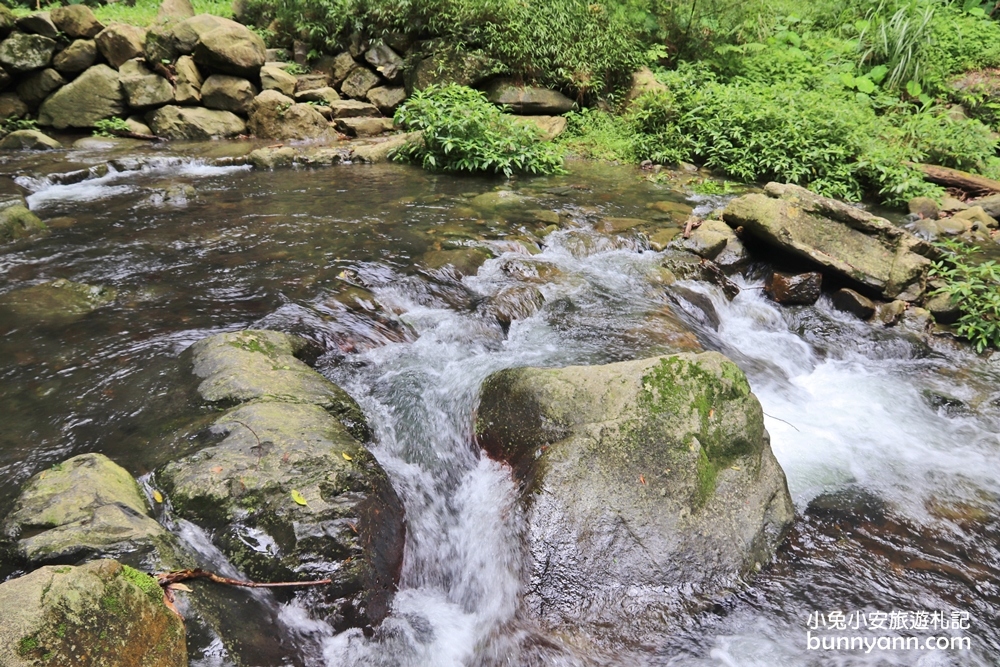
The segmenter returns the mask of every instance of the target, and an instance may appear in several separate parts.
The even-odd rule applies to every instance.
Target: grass
[[[107,4],[92,8],[98,20],[106,25],[112,22],[126,23],[147,28],[154,21],[160,5],[160,0],[137,0],[132,7],[123,2]],[[191,0],[195,14],[211,14],[228,18],[232,18],[232,5],[230,0]],[[30,15],[36,11],[33,4],[29,6],[15,6],[11,9],[17,17]],[[63,3],[46,3],[42,5],[42,10],[49,10]]]

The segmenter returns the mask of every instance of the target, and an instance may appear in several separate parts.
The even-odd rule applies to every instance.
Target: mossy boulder
[[[697,609],[739,587],[744,577],[768,563],[794,513],[783,472],[771,452],[760,405],[739,368],[720,354],[682,354],[600,366],[553,369],[520,368],[493,373],[484,384],[476,424],[477,441],[491,457],[509,463],[522,487],[522,502],[527,521],[527,587],[524,600],[531,611],[553,627],[611,639],[637,639],[657,630],[683,610]]]
[[[404,80],[407,93],[423,89],[430,85],[446,85],[452,83],[467,86],[475,86],[487,80],[498,68],[498,64],[481,53],[459,51],[444,49],[428,53],[415,52],[407,58],[404,70]]]
[[[206,401],[241,404],[219,417],[209,431],[223,438],[219,443],[166,466],[157,474],[178,515],[211,528],[219,547],[249,576],[262,580],[331,578],[334,584],[312,594],[314,611],[327,617],[337,628],[378,623],[387,614],[401,568],[405,531],[402,505],[383,469],[361,443],[370,436],[363,415],[354,400],[295,356],[306,351],[305,340],[277,332],[246,331],[217,335],[194,344],[192,354],[194,375],[201,380],[198,391]]]
[[[40,218],[29,210],[25,205],[15,204],[0,208],[0,242],[7,242],[45,233],[47,228]]]
[[[931,252],[928,244],[886,220],[861,209],[818,195],[798,186],[770,183],[765,187],[766,194],[749,194],[732,201],[722,214],[725,222],[734,227],[741,227],[752,236],[791,255],[804,259],[826,271],[835,273],[854,282],[862,289],[882,298],[916,301],[923,295],[930,262],[923,254]]]
[[[98,560],[79,566],[48,566],[0,585],[0,663],[6,667],[161,667],[185,667],[188,663],[183,619],[164,604],[162,591],[153,577],[111,560]]]
[[[0,296],[0,312],[5,310],[19,318],[52,323],[62,323],[78,319],[97,309],[113,302],[117,295],[116,290],[107,287],[95,286],[60,279],[28,287],[15,289]]]
[[[147,113],[145,120],[156,136],[168,139],[196,141],[217,138],[228,138],[243,134],[246,130],[246,124],[239,116],[228,111],[209,109],[198,107],[184,107],[173,105],[168,105]]]
[[[215,335],[197,342],[191,348],[194,375],[201,380],[197,390],[204,400],[232,405],[237,403],[260,400],[317,405],[342,422],[355,437],[366,441],[370,436],[365,418],[356,402],[342,389],[322,376],[298,357],[308,354],[309,344],[302,338],[274,331],[262,330],[246,330]]]
[[[152,518],[136,481],[128,472],[101,454],[83,454],[56,465],[35,475],[28,481],[3,524],[3,535],[13,542],[18,556],[28,563],[78,562],[92,557],[112,557],[159,569],[169,569],[182,565],[173,537]]]
[[[0,61],[5,69],[12,72],[21,73],[43,68],[50,63],[57,44],[53,39],[39,35],[20,33],[15,32],[0,43]]]
[[[38,121],[40,125],[51,125],[58,129],[93,127],[97,121],[120,115],[126,110],[126,96],[121,86],[118,72],[107,65],[99,64],[89,68],[73,81],[55,92],[43,102],[39,110]]]

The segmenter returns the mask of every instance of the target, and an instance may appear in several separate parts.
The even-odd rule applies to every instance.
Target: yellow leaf
[[[291,492],[291,497],[294,502],[302,506],[307,506],[307,501],[299,491],[292,489]]]
[[[181,583],[173,583],[168,586],[171,590],[186,592],[192,592],[192,589],[185,585]]]
[[[345,452],[343,453],[342,454],[343,458],[348,461],[352,461],[353,459],[353,457],[352,457]]]
[[[158,490],[154,490],[152,494],[153,498],[156,503],[163,503],[164,500],[162,495]]]

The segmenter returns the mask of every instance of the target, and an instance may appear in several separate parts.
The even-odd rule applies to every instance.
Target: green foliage
[[[13,132],[21,130],[33,130],[38,128],[36,121],[31,119],[20,119],[12,117],[0,121],[0,138]]]
[[[480,51],[488,58],[499,63],[499,72],[585,94],[608,90],[622,82],[641,60],[644,53],[628,11],[617,0],[278,0],[248,0],[248,11],[260,28],[277,19],[280,40],[307,39],[315,49],[333,52],[345,48],[353,32],[374,40],[391,32],[416,39],[441,39],[450,46]]]
[[[311,70],[308,68],[298,64],[299,63],[292,63],[284,67],[285,72],[292,75],[301,75],[308,74]]]
[[[93,136],[100,137],[113,137],[118,136],[122,133],[130,132],[131,131],[126,121],[120,118],[114,117],[115,118],[104,119],[97,121],[94,127]]]
[[[974,256],[980,248],[949,240],[936,244],[943,254],[943,259],[933,264],[931,276],[942,279],[946,286],[935,291],[933,295],[946,295],[960,305],[962,314],[956,328],[958,334],[972,342],[980,353],[988,347],[1000,348],[1000,266],[993,260],[976,262]]]
[[[584,108],[577,112],[572,112],[566,115],[568,121],[566,130],[558,139],[559,143],[578,156],[585,158],[617,162],[637,162],[636,136],[630,123],[625,117],[594,109]]]
[[[417,163],[428,169],[452,172],[481,172],[502,173],[508,177],[514,173],[551,174],[563,172],[561,152],[554,145],[540,142],[537,129],[517,122],[489,102],[481,92],[466,87],[451,85],[443,87],[433,86],[414,93],[395,113],[395,122],[406,129],[422,132],[423,142],[409,144],[396,153],[395,159]]]

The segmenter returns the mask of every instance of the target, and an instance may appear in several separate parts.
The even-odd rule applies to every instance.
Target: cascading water
[[[9,499],[25,476],[77,452],[103,451],[137,471],[152,470],[195,445],[147,446],[189,407],[174,389],[182,382],[174,356],[188,344],[214,331],[254,326],[299,332],[331,348],[319,368],[358,399],[376,430],[374,451],[406,505],[408,527],[404,569],[392,614],[369,639],[358,630],[337,635],[293,601],[280,606],[274,622],[288,642],[302,642],[286,664],[343,666],[642,665],[993,665],[1000,655],[996,618],[1000,583],[1000,460],[998,450],[1000,369],[966,353],[938,354],[913,337],[854,321],[822,301],[815,307],[782,308],[764,299],[756,281],[741,278],[742,293],[730,302],[712,285],[688,281],[666,288],[659,256],[635,235],[610,236],[593,231],[595,215],[640,216],[664,189],[637,181],[627,170],[577,175],[590,190],[567,189],[555,178],[524,188],[531,208],[557,209],[570,225],[545,237],[543,252],[531,256],[516,241],[520,222],[494,228],[468,215],[465,192],[493,184],[431,176],[401,167],[338,171],[334,189],[326,172],[255,173],[166,159],[127,175],[120,169],[75,185],[22,174],[35,206],[53,216],[74,214],[82,220],[31,246],[0,254],[6,272],[0,291],[60,276],[114,286],[128,298],[64,330],[15,326],[5,338],[0,409],[20,417],[0,441],[0,498]],[[745,370],[764,407],[775,453],[785,469],[800,518],[776,560],[741,593],[665,632],[655,645],[631,646],[603,655],[566,646],[539,627],[519,608],[522,518],[509,470],[480,454],[471,437],[478,387],[491,372],[507,367],[603,363],[663,353],[692,338],[671,312],[682,318],[704,346],[728,354]],[[928,611],[954,608],[972,612],[972,651],[811,654],[804,641],[809,614],[843,609]],[[489,245],[497,255],[467,278],[414,266],[446,234],[460,245]],[[489,313],[491,305],[517,290],[538,290],[544,299],[524,301],[508,331]],[[375,301],[361,309],[330,305],[346,282],[364,289]],[[192,665],[226,665],[225,653],[211,637],[199,647]],[[187,526],[180,536],[219,567],[205,535]],[[177,184],[195,183],[198,193],[171,198],[162,195]]]

